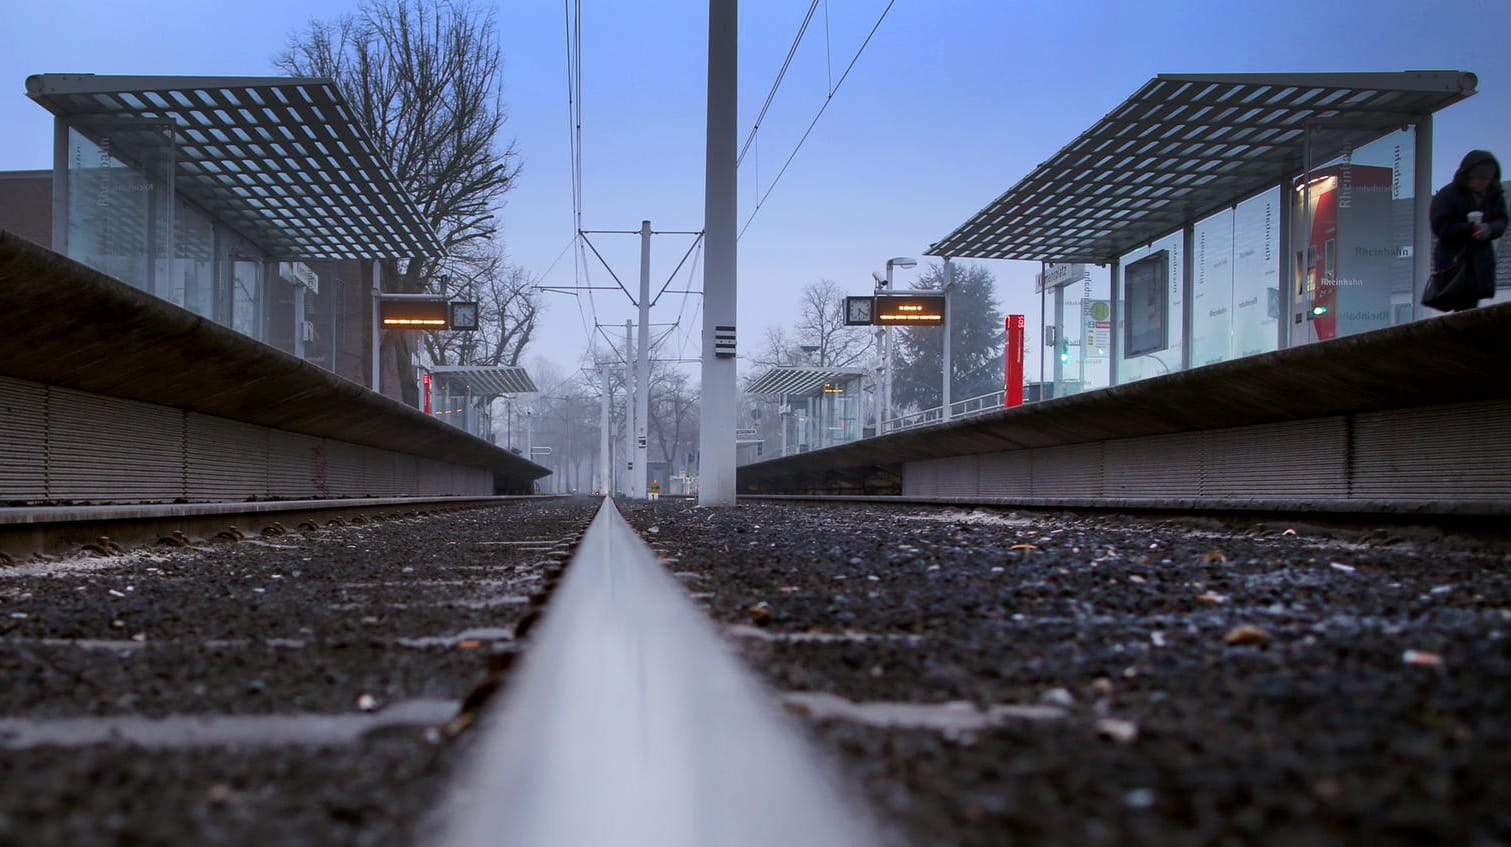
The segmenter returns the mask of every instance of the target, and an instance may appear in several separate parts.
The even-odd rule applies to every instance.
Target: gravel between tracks
[[[471,735],[447,740],[418,720],[378,727],[365,725],[414,702],[447,716],[488,673],[489,656],[517,649],[510,636],[549,564],[561,562],[597,507],[594,500],[518,504],[179,549],[152,548],[114,557],[0,568],[0,845],[410,844]],[[249,720],[253,736],[202,746],[128,742],[32,746],[18,741],[36,727],[101,726],[125,718],[159,720],[166,738],[203,724],[221,734]],[[322,728],[334,727],[361,730],[353,740]]]
[[[1385,530],[1344,535],[1250,523],[935,508],[754,503],[717,511],[666,501],[626,506],[626,516],[732,635],[742,652],[860,782],[880,813],[917,845],[1494,845],[1511,843],[1511,645],[1511,558],[1505,548]],[[885,702],[937,705],[934,710],[877,709]]]

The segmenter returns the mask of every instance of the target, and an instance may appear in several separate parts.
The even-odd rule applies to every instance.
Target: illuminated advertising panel
[[[1324,340],[1391,325],[1391,263],[1400,260],[1410,263],[1412,245],[1392,241],[1392,169],[1345,163],[1313,171],[1310,181],[1295,181],[1296,221],[1310,221],[1304,252],[1296,248],[1297,285],[1294,297],[1301,312],[1296,322],[1305,321],[1312,327],[1314,340]]]
[[[1169,251],[1162,250],[1126,266],[1124,273],[1124,300],[1125,318],[1124,359],[1168,349],[1169,344]]]

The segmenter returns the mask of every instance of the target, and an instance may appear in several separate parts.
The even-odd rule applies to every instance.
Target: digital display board
[[[876,296],[875,323],[882,325],[916,325],[943,324],[945,307],[945,296],[941,294],[910,294]]]
[[[1162,250],[1127,266],[1124,271],[1124,287],[1125,333],[1123,353],[1125,359],[1166,349],[1169,342],[1169,252]]]
[[[380,305],[380,318],[383,325],[388,327],[424,329],[446,329],[449,323],[448,304],[444,297],[431,300],[381,300]]]

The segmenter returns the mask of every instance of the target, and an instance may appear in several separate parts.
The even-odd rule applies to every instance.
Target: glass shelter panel
[[[1226,361],[1233,356],[1234,328],[1234,248],[1236,216],[1233,210],[1229,209],[1196,223],[1193,229],[1194,247],[1194,275],[1192,293],[1192,367]]]
[[[168,281],[167,299],[198,314],[212,319],[216,319],[215,264],[215,238],[214,225],[209,217],[180,196],[176,201],[174,221],[175,228],[173,269]]]
[[[163,296],[168,286],[167,265],[172,233],[172,133],[157,126],[95,124],[69,126],[67,171],[68,201],[67,255],[144,291]]]
[[[259,259],[237,257],[230,263],[231,279],[231,327],[237,331],[262,341],[264,288],[263,275],[263,262]]]
[[[1297,178],[1292,185],[1293,221],[1296,228],[1291,258],[1292,282],[1289,295],[1292,345],[1332,339],[1413,320],[1413,292],[1415,132],[1411,129],[1394,132],[1313,168],[1305,178]]]
[[[1281,307],[1279,247],[1280,207],[1281,194],[1278,187],[1237,204],[1233,214],[1233,266],[1232,357],[1237,358],[1275,350],[1278,346],[1278,321]]]
[[[1271,351],[1278,347],[1279,279],[1278,247],[1279,191],[1276,187],[1195,224],[1194,267],[1192,317],[1192,365],[1199,366]]]
[[[1121,333],[1122,347],[1117,369],[1118,383],[1126,383],[1180,370],[1183,352],[1182,321],[1183,316],[1182,265],[1183,233],[1176,232],[1120,257],[1118,283],[1121,287],[1116,330]]]
[[[1042,345],[1029,340],[1041,353],[1040,369],[1045,376],[1039,399],[1064,396],[1110,386],[1111,337],[1113,324],[1108,275],[1105,271],[1086,265],[1050,265],[1051,287],[1042,292],[1046,301],[1044,319],[1047,328]]]

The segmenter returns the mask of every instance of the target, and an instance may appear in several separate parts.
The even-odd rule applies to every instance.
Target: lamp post
[[[892,364],[893,342],[893,328],[889,325],[884,328],[883,360],[884,374],[882,404],[882,412],[878,424],[879,434],[886,432],[884,422],[891,416],[892,408],[893,368]],[[893,267],[908,269],[917,266],[917,261],[909,257],[894,257],[886,261],[884,279],[872,273],[878,284],[878,288],[885,288],[889,293],[893,288]]]
[[[953,270],[950,258],[946,256],[943,261],[944,267],[944,279],[942,287],[945,299],[944,304],[942,367],[942,406],[941,419],[948,422],[951,418],[952,388],[952,364],[950,295],[953,284]]]

